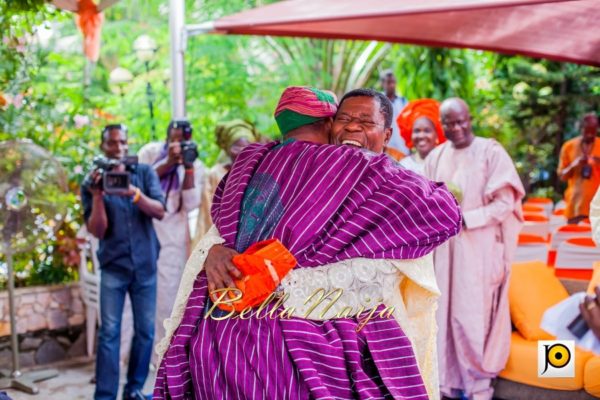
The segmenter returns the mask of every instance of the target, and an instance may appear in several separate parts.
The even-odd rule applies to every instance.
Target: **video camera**
[[[82,184],[93,189],[98,189],[102,190],[107,194],[121,194],[125,193],[129,190],[130,182],[130,173],[131,167],[138,164],[138,156],[127,156],[121,159],[112,159],[101,156],[96,156],[93,161],[94,169],[86,177]],[[98,171],[102,175],[102,179],[97,183],[93,183],[92,175],[94,171]],[[125,165],[126,171],[115,171],[113,170],[120,165]]]

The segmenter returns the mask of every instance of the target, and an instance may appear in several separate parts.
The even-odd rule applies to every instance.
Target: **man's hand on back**
[[[235,288],[232,276],[238,279],[242,277],[241,273],[233,263],[232,258],[239,253],[234,250],[221,245],[214,245],[209,251],[204,266],[207,275],[209,292],[210,291],[223,288]]]

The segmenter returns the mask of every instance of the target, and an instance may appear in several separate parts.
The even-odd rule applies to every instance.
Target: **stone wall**
[[[15,289],[15,296],[17,328],[19,335],[20,360],[22,367],[41,365],[83,355],[85,354],[85,311],[78,282],[64,285],[45,286]],[[8,294],[5,290],[0,293],[0,365],[11,365],[10,332],[10,319],[8,311]]]
[[[53,330],[42,330],[34,332],[29,332],[19,335],[19,350],[20,366],[24,368],[47,364],[65,360],[71,358],[81,357],[86,355],[86,339],[85,330],[83,325]],[[12,365],[12,351],[10,341],[10,336],[0,337],[0,365],[4,368],[10,368]]]
[[[17,330],[19,334],[47,329],[54,330],[80,325],[85,322],[85,311],[78,282],[73,284],[20,288],[15,290],[15,300],[17,324]],[[0,294],[0,337],[10,335],[10,323],[8,297],[8,292],[4,289]]]

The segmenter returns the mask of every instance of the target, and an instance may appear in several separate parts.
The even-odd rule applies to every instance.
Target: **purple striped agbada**
[[[276,237],[296,256],[299,268],[308,268],[357,257],[380,259],[412,259],[424,256],[459,231],[461,220],[457,202],[442,184],[429,181],[401,167],[387,157],[351,148],[287,141],[282,144],[251,145],[242,152],[215,195],[212,212],[213,220],[226,244],[240,252],[259,240]],[[207,276],[203,271],[196,280],[182,320],[159,367],[154,395],[157,399],[428,399],[410,342],[394,319],[375,317],[357,332],[358,318],[315,321],[298,318],[261,318],[216,320],[203,318],[207,301]]]

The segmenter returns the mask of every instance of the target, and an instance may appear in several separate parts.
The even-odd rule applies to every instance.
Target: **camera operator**
[[[567,182],[567,188],[564,194],[566,204],[565,215],[569,224],[576,224],[589,216],[589,206],[600,184],[600,139],[597,138],[599,126],[598,116],[594,113],[588,113],[583,116],[580,123],[580,135],[564,143],[561,149],[558,169],[557,173],[560,179]]]
[[[165,219],[153,222],[161,245],[161,252],[158,261],[157,304],[155,344],[159,342],[164,335],[163,321],[170,316],[179,285],[181,275],[189,254],[190,246],[190,235],[188,221],[188,213],[200,206],[204,174],[204,166],[197,158],[196,144],[192,140],[192,127],[187,120],[173,120],[168,125],[165,141],[146,144],[139,152],[139,161],[153,166],[159,177],[163,194],[165,198],[166,210]]]
[[[165,213],[162,193],[157,175],[151,167],[144,165],[125,166],[120,164],[110,171],[129,171],[129,187],[116,194],[107,194],[102,184],[102,173],[96,169],[81,187],[81,194],[86,225],[89,232],[100,239],[97,256],[101,267],[100,311],[101,317],[96,365],[96,382],[95,399],[116,399],[119,382],[119,353],[121,322],[126,293],[129,293],[134,317],[134,334],[129,361],[127,380],[124,390],[123,399],[146,399],[141,391],[148,374],[153,343],[156,296],[156,263],[160,247],[152,223],[152,219],[162,219]],[[128,153],[127,128],[123,125],[106,125],[102,132],[101,149],[108,160],[122,160]]]

